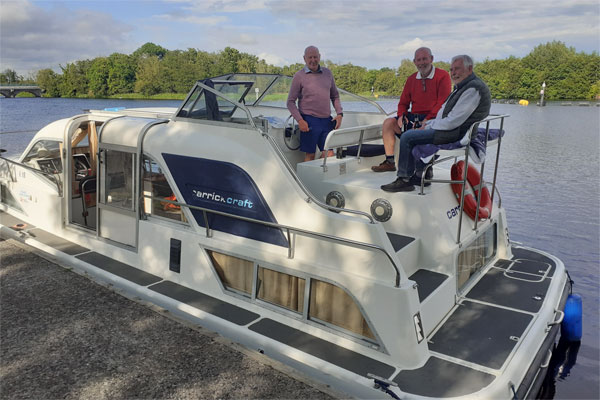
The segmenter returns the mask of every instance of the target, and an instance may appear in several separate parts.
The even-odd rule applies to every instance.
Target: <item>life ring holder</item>
[[[464,191],[464,197],[463,208],[465,212],[471,219],[475,220],[476,216],[481,220],[490,218],[492,210],[492,200],[488,188],[483,184],[479,173],[474,165],[468,163],[467,172],[467,184]],[[460,160],[451,167],[451,180],[463,182],[465,170],[465,160]],[[451,183],[451,187],[456,197],[459,204],[461,203],[462,183]],[[479,200],[479,209],[478,206],[478,197],[482,197]]]

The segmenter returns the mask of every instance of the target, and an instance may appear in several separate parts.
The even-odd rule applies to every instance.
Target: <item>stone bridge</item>
[[[10,86],[6,85],[2,85],[0,88],[0,94],[7,98],[13,98],[18,94],[22,92],[27,92],[32,94],[36,97],[41,97],[42,93],[42,89],[37,86],[22,86],[14,85]]]

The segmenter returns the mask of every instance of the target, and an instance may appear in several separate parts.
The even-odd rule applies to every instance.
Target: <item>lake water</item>
[[[556,369],[554,399],[600,399],[599,387],[600,341],[599,335],[600,285],[600,160],[600,107],[564,106],[551,103],[545,107],[492,104],[492,113],[511,115],[505,121],[506,134],[503,139],[499,165],[498,185],[507,214],[511,240],[546,251],[562,259],[575,283],[573,291],[582,294],[584,310],[582,342],[578,352],[571,351],[570,358]],[[88,99],[0,98],[0,147],[9,150],[4,155],[20,154],[36,131],[54,120],[79,114],[85,109],[102,109],[106,107],[153,107],[178,106],[180,101],[90,100]],[[387,100],[379,102],[388,112],[396,109],[396,100]]]

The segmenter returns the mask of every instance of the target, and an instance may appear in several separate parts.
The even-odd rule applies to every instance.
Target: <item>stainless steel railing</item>
[[[206,237],[212,237],[212,230],[209,225],[208,214],[218,215],[269,227],[280,229],[286,232],[288,244],[288,258],[293,259],[295,252],[295,240],[293,240],[292,233],[336,243],[355,248],[381,252],[387,257],[395,271],[395,287],[399,287],[400,283],[400,270],[391,254],[383,247],[373,244],[362,242],[327,234],[307,230],[286,225],[236,215],[179,202],[148,195],[141,195],[141,203],[145,199],[149,199],[172,204],[192,210],[201,211],[206,231]]]
[[[470,141],[464,148],[464,156],[465,166],[463,178],[462,180],[425,179],[427,169],[431,168],[435,165],[452,159],[456,160],[459,156],[451,156],[433,161],[425,167],[421,181],[421,186],[420,195],[424,195],[424,184],[428,182],[437,183],[443,183],[458,184],[462,185],[460,201],[460,207],[456,243],[461,245],[461,239],[462,219],[464,211],[464,198],[467,180]],[[500,133],[497,140],[498,140],[492,185],[491,200],[493,205],[494,194],[499,193],[496,186],[498,166],[501,145],[503,125],[504,125],[504,118],[509,117],[509,114],[500,114],[498,115],[490,115],[484,119],[473,124],[469,129],[469,135],[471,136],[475,127],[482,123],[486,122],[486,132],[484,146],[487,148],[489,138],[490,122],[496,120],[500,119]],[[477,230],[479,219],[479,211],[481,196],[477,196],[477,207],[474,222],[473,230]],[[485,159],[482,160],[479,173],[483,184],[487,184],[483,179],[485,164]],[[501,207],[501,198],[499,205]]]

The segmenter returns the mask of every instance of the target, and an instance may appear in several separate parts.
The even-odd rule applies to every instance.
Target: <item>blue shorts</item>
[[[323,151],[326,138],[329,132],[335,128],[336,121],[330,117],[324,118],[320,118],[308,115],[302,115],[302,117],[308,124],[309,128],[309,132],[301,132],[300,150],[306,153],[315,153],[316,146],[318,146],[319,150]]]

